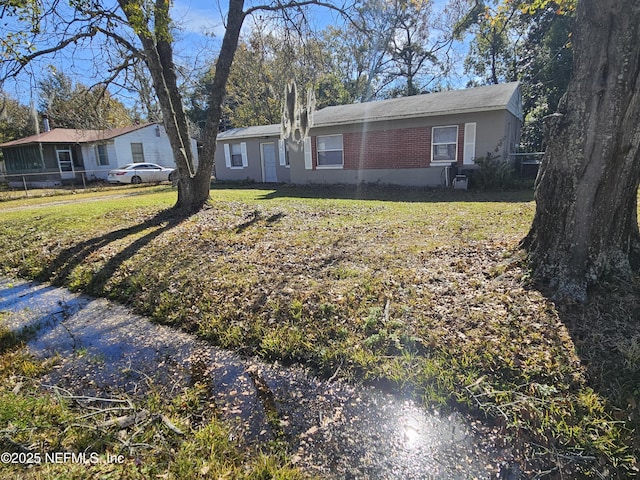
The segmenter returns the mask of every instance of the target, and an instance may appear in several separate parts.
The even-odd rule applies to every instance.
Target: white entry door
[[[75,175],[73,163],[72,151],[69,149],[58,149],[56,150],[60,173],[63,180],[68,179],[73,179]]]
[[[262,168],[263,180],[265,182],[277,182],[276,157],[276,152],[275,143],[262,143],[261,146]]]

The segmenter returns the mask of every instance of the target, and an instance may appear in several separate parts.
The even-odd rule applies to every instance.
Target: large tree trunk
[[[581,301],[586,300],[588,287],[606,279],[628,279],[640,265],[640,237],[638,229],[637,200],[640,175],[640,5],[637,0],[579,0],[576,13],[576,30],[574,34],[574,70],[567,94],[559,107],[559,112],[547,119],[548,146],[537,181],[535,197],[537,206],[531,230],[522,245],[528,249],[534,276],[553,289],[557,297],[570,297]]]
[[[221,49],[215,67],[214,77],[207,89],[207,117],[203,135],[202,162],[206,162],[210,177],[213,167],[217,136],[222,115],[222,107],[226,90],[226,86],[237,47],[240,33],[246,15],[243,10],[244,6],[244,0],[229,0],[229,8],[226,29]],[[207,187],[207,199],[210,192]]]
[[[141,41],[145,57],[162,112],[164,125],[171,145],[178,173],[178,197],[175,208],[185,213],[191,213],[200,210],[209,198],[210,185],[213,168],[217,134],[227,82],[245,15],[243,10],[244,0],[230,0],[226,30],[216,67],[214,79],[208,90],[208,99],[209,112],[204,131],[204,149],[195,170],[186,116],[178,86],[173,55],[169,10],[170,2],[166,0],[155,0],[152,32],[147,25],[141,25],[139,0],[118,0],[122,8]]]

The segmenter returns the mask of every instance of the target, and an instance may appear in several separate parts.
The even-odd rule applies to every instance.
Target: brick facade
[[[383,169],[426,168],[430,166],[431,160],[431,142],[432,126],[404,128],[405,129],[347,133],[343,133],[343,157],[345,170]],[[463,165],[464,139],[464,124],[458,124],[457,163]],[[316,137],[312,137],[312,159],[313,169],[317,169],[317,150]]]

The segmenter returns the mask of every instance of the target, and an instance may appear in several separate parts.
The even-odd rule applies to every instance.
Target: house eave
[[[517,117],[519,116],[503,105],[489,107],[434,111],[426,113],[415,113],[404,115],[399,115],[379,116],[367,118],[339,121],[318,122],[314,121],[312,125],[312,129],[319,128],[324,128],[336,126],[355,125],[359,125],[371,123],[388,122],[426,118],[445,116],[461,115],[465,114],[501,111],[508,111]]]

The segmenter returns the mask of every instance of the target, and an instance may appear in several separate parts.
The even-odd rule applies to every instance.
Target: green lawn
[[[115,190],[110,200],[108,191],[0,203],[0,263],[3,273],[36,278],[120,300],[157,321],[190,331],[216,344],[270,360],[304,363],[326,377],[337,374],[350,380],[378,384],[422,398],[428,404],[466,409],[502,427],[509,440],[523,450],[524,469],[554,468],[580,476],[596,470],[627,476],[637,468],[638,440],[633,431],[640,425],[640,334],[638,285],[597,293],[588,305],[556,305],[527,283],[527,271],[516,246],[528,229],[535,208],[530,191],[494,193],[373,187],[264,187],[216,186],[209,207],[186,220],[162,211],[175,202],[176,192],[167,186]]]

